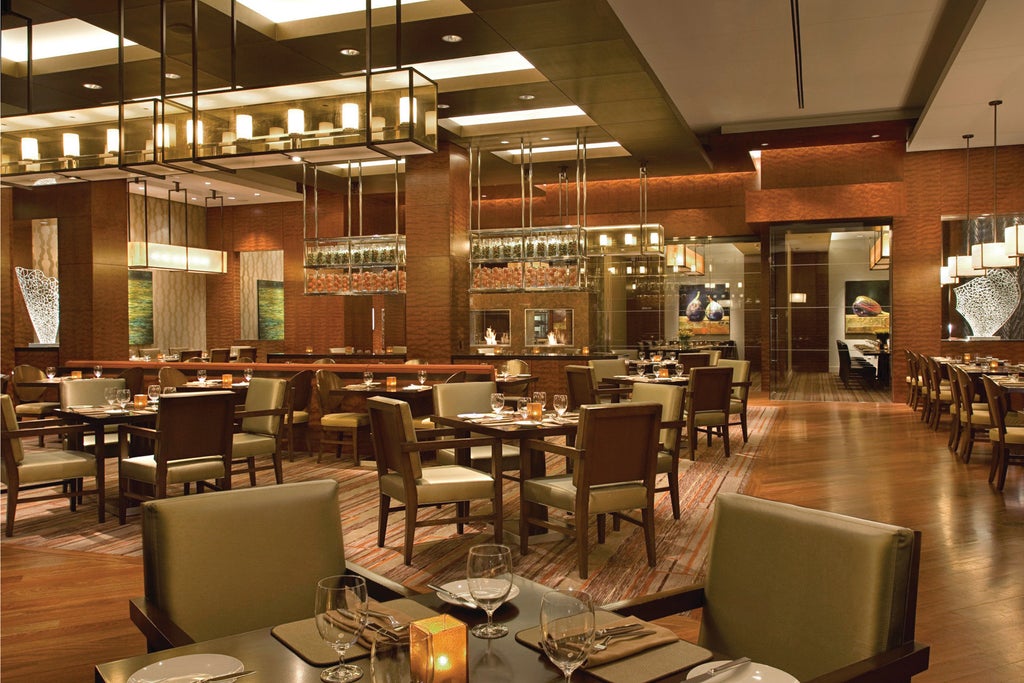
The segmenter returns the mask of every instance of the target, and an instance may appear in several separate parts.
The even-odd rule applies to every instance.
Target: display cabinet
[[[541,227],[475,231],[470,234],[470,259],[472,274],[471,290],[476,291],[566,290],[585,288],[585,259],[581,229],[577,226]]]
[[[400,293],[406,291],[406,243],[404,235],[391,234],[352,237],[307,239],[305,245],[305,293],[312,295],[349,295],[383,293]]]

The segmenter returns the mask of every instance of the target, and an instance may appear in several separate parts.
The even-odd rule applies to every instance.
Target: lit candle
[[[965,363],[969,363],[971,360],[971,354],[969,353],[964,353],[963,355],[963,359]]]
[[[543,418],[543,411],[542,404],[538,402],[528,403],[527,410],[528,410],[527,415],[528,419],[535,421],[541,421]]]
[[[222,374],[222,386],[231,386],[233,383],[233,375],[229,373]]]
[[[82,379],[82,371],[78,370],[73,370],[71,373],[71,378],[74,379]]]
[[[998,369],[999,365],[999,361],[994,359],[990,361],[990,369],[994,371]]]
[[[428,634],[431,648],[418,647],[414,638],[411,643],[410,660],[412,671],[419,676],[419,680],[430,680],[430,668],[433,667],[433,683],[466,683],[468,679],[467,652],[468,646],[467,625],[445,613],[431,618],[414,621],[410,624],[411,632]]]
[[[386,388],[389,390],[397,390],[397,376],[386,376]]]
[[[142,410],[146,408],[148,403],[148,396],[145,394],[135,394],[133,397],[133,405],[136,410]]]

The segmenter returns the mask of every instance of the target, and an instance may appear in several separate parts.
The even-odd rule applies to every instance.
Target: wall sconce
[[[467,651],[468,647],[468,630],[466,624],[446,614],[411,622],[410,627],[411,636],[417,634],[425,634],[429,640],[429,648],[419,644],[419,638],[411,637],[410,648],[410,663],[413,672],[419,675],[419,680],[430,680],[430,671],[432,666],[434,683],[466,683],[468,679]]]
[[[792,292],[789,296],[790,303],[807,303],[807,294],[802,292]]]

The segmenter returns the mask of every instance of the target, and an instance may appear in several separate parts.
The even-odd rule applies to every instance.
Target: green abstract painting
[[[128,277],[129,345],[142,345],[153,344],[154,340],[153,319],[153,292],[152,273],[148,271],[134,270],[129,270]]]
[[[258,310],[258,339],[263,340],[284,340],[284,304],[283,281],[257,280]]]

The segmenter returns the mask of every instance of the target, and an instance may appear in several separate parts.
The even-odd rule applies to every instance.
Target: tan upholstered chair
[[[83,425],[72,426],[56,424],[52,421],[26,421],[19,424],[11,396],[4,394],[0,396],[3,432],[2,445],[3,468],[0,472],[0,478],[6,489],[7,505],[6,509],[5,536],[12,537],[17,503],[60,498],[69,498],[71,510],[75,511],[79,499],[84,495],[97,494],[99,511],[99,522],[104,520],[104,491],[101,478],[96,480],[97,466],[102,461],[99,455],[53,448],[25,451],[20,440],[29,437],[39,438],[52,434],[68,437],[72,434],[81,434],[87,427]],[[27,499],[21,498],[21,492],[35,489],[47,489],[48,491]],[[97,483],[90,489],[83,489],[83,479],[92,476]]]
[[[343,388],[344,384],[336,373],[326,370],[317,370],[316,374],[317,388],[321,411],[321,429],[320,450],[316,462],[320,462],[327,446],[334,446],[336,458],[340,458],[346,443],[350,446],[354,463],[357,467],[360,463],[359,446],[359,431],[370,423],[366,413],[338,411],[342,397],[330,393]]]
[[[106,389],[123,389],[128,388],[125,379],[109,377],[95,378],[73,380],[69,379],[61,382],[59,393],[61,410],[65,410],[75,406],[102,407],[110,407],[106,400]],[[114,446],[118,440],[116,423],[105,426],[104,442],[100,447],[101,455],[103,449],[108,445]],[[96,450],[95,436],[91,431],[84,434],[82,438],[82,448]]]
[[[921,534],[910,529],[731,493],[719,493],[717,499],[705,585],[660,593],[604,607],[650,620],[703,606],[699,643],[723,658],[744,657],[784,670],[802,681],[908,681],[912,675],[928,668],[928,647],[914,642],[914,633]]]
[[[709,447],[713,433],[722,437],[726,457],[730,456],[729,425],[733,370],[727,367],[697,367],[690,370],[686,399],[685,416],[689,447],[690,460],[695,460],[698,432],[706,433]]]
[[[656,492],[669,491],[674,518],[679,519],[681,515],[678,479],[681,464],[679,456],[682,428],[684,424],[683,413],[685,391],[683,387],[669,384],[639,383],[633,387],[632,400],[636,402],[653,402],[662,405],[656,473],[667,475],[667,486],[654,489]],[[686,461],[682,464],[688,468],[691,463]]]
[[[158,374],[158,381],[162,392],[165,388],[172,387],[179,387],[187,383],[187,376],[180,370],[171,366],[160,367]]]
[[[992,483],[998,475],[997,489],[1003,491],[1009,464],[1024,465],[1024,427],[1007,426],[1006,418],[1009,408],[1007,391],[988,377],[982,376],[993,426],[989,431],[989,436],[993,446],[993,454],[988,481]]]
[[[612,405],[581,405],[578,430],[574,447],[558,445],[544,440],[529,440],[530,448],[562,455],[573,459],[573,474],[540,477],[524,480],[522,487],[522,500],[574,513],[572,526],[530,516],[525,509],[520,516],[520,551],[524,555],[528,554],[529,525],[536,525],[575,537],[580,578],[588,577],[588,557],[589,515],[597,515],[597,536],[599,544],[605,540],[605,516],[609,514],[643,527],[649,567],[656,566],[654,535],[654,495],[661,408],[660,404],[631,402]],[[636,519],[623,513],[637,509],[641,510],[641,519]]]
[[[426,451],[436,451],[442,442],[419,440],[454,435],[454,429],[416,430],[414,426],[408,403],[384,397],[371,397],[367,401],[378,473],[379,491],[378,547],[384,547],[388,515],[392,512],[405,511],[403,554],[405,565],[411,565],[415,528],[430,525],[457,524],[457,532],[461,534],[465,523],[488,522],[493,524],[495,542],[502,543],[502,488],[500,482],[500,440],[486,437],[455,439],[443,441],[447,447],[488,446],[492,448],[490,474],[472,468],[455,465],[422,466],[420,454]],[[451,503],[456,505],[455,516],[418,520],[417,513],[420,506],[433,506]],[[491,514],[470,515],[469,502],[476,500],[491,500]],[[391,500],[401,504],[392,508]]]
[[[146,637],[151,651],[273,626],[310,617],[315,583],[324,576],[345,573],[363,574],[373,597],[382,600],[400,596],[401,588],[346,561],[339,513],[338,483],[330,480],[316,480],[279,486],[241,489],[143,503],[142,508],[142,536],[145,597],[130,600],[130,617]]]
[[[614,402],[618,402],[620,398],[628,395],[631,391],[630,387],[621,388],[596,388],[590,366],[567,365],[565,368],[567,384],[567,398],[569,411],[576,411],[582,405]]]
[[[235,398],[231,391],[177,393],[161,396],[156,428],[119,424],[119,522],[124,524],[128,500],[142,500],[167,497],[168,485],[197,482],[197,488],[230,488],[231,452]],[[139,440],[147,444],[153,454],[130,457],[134,445],[137,452],[140,448]],[[139,487],[129,485],[133,481],[149,485],[152,494]]]
[[[60,406],[59,402],[45,401],[40,400],[47,391],[47,387],[32,387],[24,386],[20,383],[31,381],[38,381],[46,378],[45,372],[31,365],[23,365],[15,366],[11,376],[12,394],[15,400],[15,411],[18,418],[38,419],[45,416],[53,414]]]
[[[189,348],[184,348],[177,351],[180,362],[196,362],[204,360],[203,357],[203,352],[201,349]]]
[[[730,422],[730,424],[740,424],[744,443],[748,442],[748,432],[747,413],[750,384],[750,372],[751,362],[745,360],[719,359],[716,367],[728,367],[732,369],[732,388],[729,411],[731,416],[735,417],[739,422]]]
[[[722,355],[722,351],[719,349],[711,349],[707,351],[708,355],[708,365],[713,367],[718,365],[721,359]]]
[[[617,388],[619,385],[611,379],[618,374],[620,376],[628,374],[628,367],[626,359],[622,358],[616,358],[612,359],[593,359],[588,361],[588,365],[591,369],[593,385],[599,388]]]
[[[484,382],[467,382],[448,384],[437,384],[433,386],[434,411],[436,415],[449,417],[467,413],[491,413],[490,396],[497,391],[496,383],[492,381]],[[488,444],[470,448],[470,457],[469,466],[487,472],[491,470],[490,462],[492,450]],[[503,443],[501,452],[502,456],[501,471],[520,470],[519,452],[517,446]],[[447,465],[457,464],[457,455],[455,449],[444,448],[437,451],[437,459],[439,463]]]
[[[506,370],[509,375],[525,375],[530,373],[529,363],[520,359],[509,359],[506,364]]]
[[[285,419],[285,427],[283,445],[287,445],[287,451],[290,460],[294,459],[296,429],[301,431],[306,437],[306,446],[308,451],[308,425],[310,417],[309,406],[312,395],[312,386],[314,379],[314,373],[310,370],[304,370],[294,375],[288,379],[288,387],[290,395],[290,409]]]
[[[256,486],[256,471],[274,469],[276,484],[283,483],[281,448],[282,425],[289,410],[288,380],[253,377],[249,384],[243,411],[235,414],[235,420],[241,419],[240,430],[233,434],[232,463],[244,463],[243,467],[232,470],[232,474],[247,472],[251,486]],[[257,466],[256,458],[268,458],[272,461],[268,464]]]

